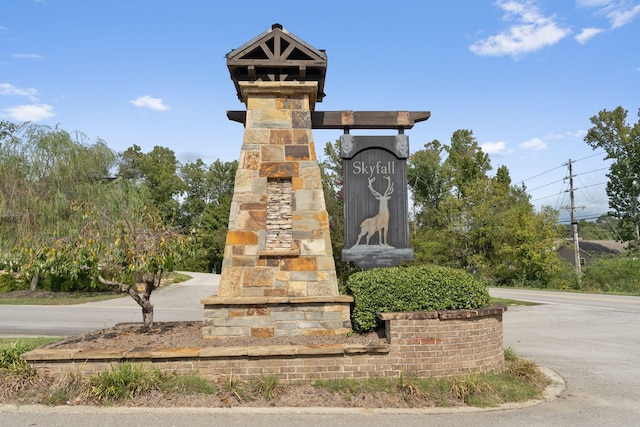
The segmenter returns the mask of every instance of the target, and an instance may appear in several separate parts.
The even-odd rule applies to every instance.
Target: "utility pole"
[[[570,206],[571,222],[573,234],[574,248],[575,265],[578,282],[581,278],[581,263],[579,242],[578,229],[578,223],[576,217],[576,209],[574,195],[573,177],[572,168],[572,162],[570,158],[568,162],[570,193]]]

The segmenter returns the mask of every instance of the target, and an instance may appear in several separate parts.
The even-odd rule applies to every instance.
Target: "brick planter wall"
[[[86,351],[70,349],[61,350],[37,349],[23,355],[24,359],[38,369],[47,369],[55,373],[73,372],[89,374],[105,370],[115,363],[127,361],[179,374],[194,373],[212,379],[234,377],[246,379],[264,374],[275,374],[284,382],[342,378],[397,377],[401,374],[422,377],[438,377],[475,372],[499,371],[504,367],[502,321],[503,307],[491,307],[486,309],[433,312],[385,313],[380,315],[386,326],[387,343],[372,345],[316,345],[217,347],[170,349],[115,349]]]
[[[385,323],[385,332],[388,341],[392,344],[389,357],[395,360],[394,370],[410,372],[419,377],[434,377],[465,373],[472,371],[500,371],[504,364],[502,316],[504,307],[492,307],[484,309],[473,310],[427,311],[407,313],[382,313],[378,315]]]

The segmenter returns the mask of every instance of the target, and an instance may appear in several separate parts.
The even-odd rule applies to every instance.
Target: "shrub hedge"
[[[360,333],[372,330],[380,326],[381,322],[377,317],[378,312],[403,312],[423,310],[439,310],[474,309],[489,306],[490,298],[485,285],[466,271],[431,265],[421,265],[406,267],[381,268],[355,273],[349,277],[347,285],[348,292],[354,297],[354,307],[352,315],[353,330]]]

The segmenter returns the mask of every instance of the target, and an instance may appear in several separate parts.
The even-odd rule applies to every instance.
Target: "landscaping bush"
[[[4,274],[0,274],[0,293],[6,293],[15,291],[17,288],[17,282],[15,277],[9,273]]]
[[[450,268],[430,265],[405,267],[379,268],[353,274],[347,282],[348,291],[354,298],[354,309],[352,315],[352,327],[357,332],[365,332],[377,328],[381,323],[377,317],[378,312],[404,312],[422,310],[439,310],[474,309],[488,306],[490,302],[489,294],[484,284],[467,272]]]
[[[40,279],[39,289],[40,288],[46,291],[57,292],[108,292],[113,290],[110,286],[101,284],[96,281],[92,282],[88,272],[81,272],[77,277],[73,277],[60,276],[52,274],[43,274]]]
[[[614,258],[601,258],[593,261],[584,268],[583,273],[581,290],[592,292],[605,292],[622,293],[640,295],[640,260],[631,258],[621,257]]]

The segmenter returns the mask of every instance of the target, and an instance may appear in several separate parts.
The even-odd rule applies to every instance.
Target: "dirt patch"
[[[71,337],[44,347],[54,349],[72,349],[93,350],[115,348],[151,348],[155,349],[170,348],[192,348],[213,347],[289,345],[336,344],[377,344],[386,343],[383,330],[362,334],[337,335],[331,336],[254,338],[250,337],[213,339],[204,339],[202,335],[202,322],[157,322],[150,331],[145,331],[141,323],[122,323],[110,328],[90,332],[77,336]]]

